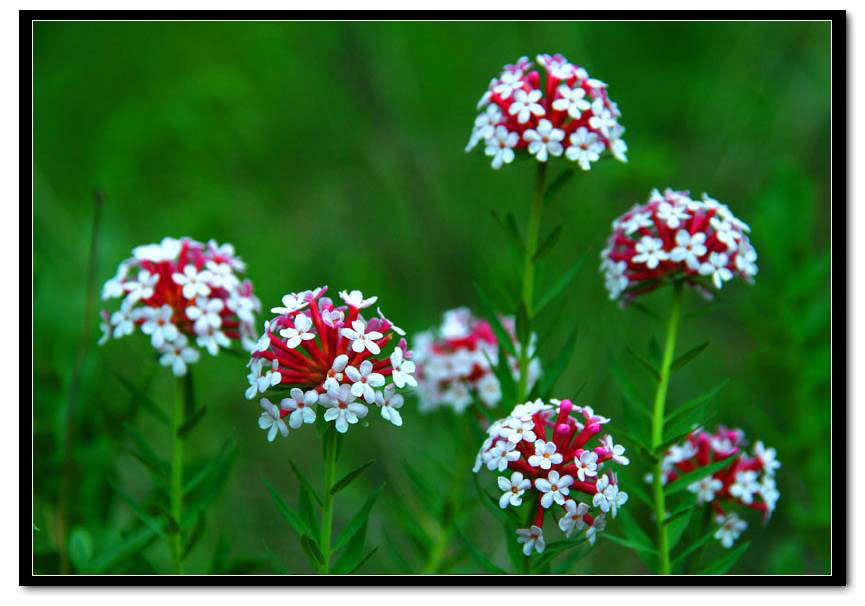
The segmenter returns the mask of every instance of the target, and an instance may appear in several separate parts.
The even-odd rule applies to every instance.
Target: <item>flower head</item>
[[[637,205],[613,222],[613,232],[601,254],[601,271],[611,298],[627,301],[653,290],[665,282],[682,279],[705,293],[712,292],[707,288],[721,289],[724,283],[737,276],[750,283],[757,272],[756,254],[747,237],[748,226],[735,217],[728,207],[704,195],[701,201],[691,199],[688,193],[666,189],[663,194],[654,189],[645,205]]]
[[[699,428],[691,433],[683,444],[670,446],[662,462],[666,473],[662,479],[665,484],[673,481],[682,475],[721,461],[729,461],[729,465],[711,475],[689,485],[688,490],[696,495],[698,505],[710,506],[720,527],[715,535],[724,547],[730,547],[748,524],[728,509],[733,505],[762,512],[764,521],[769,519],[779,497],[775,482],[774,475],[780,464],[775,458],[775,450],[764,446],[762,442],[757,442],[750,455],[743,450],[744,434],[741,430],[733,430],[720,426],[713,435]]]
[[[500,474],[497,485],[502,492],[499,502],[500,508],[517,507],[524,502],[531,503],[534,513],[531,528],[518,530],[518,541],[524,545],[524,554],[529,555],[533,549],[540,552],[544,549],[542,529],[546,513],[560,512],[558,527],[568,536],[584,531],[586,540],[594,542],[597,532],[603,528],[605,513],[615,517],[619,508],[627,502],[628,495],[620,490],[616,476],[612,469],[614,464],[628,464],[623,447],[614,445],[610,436],[600,437],[601,426],[610,420],[595,414],[591,407],[576,407],[569,401],[550,400],[549,404],[537,400],[516,406],[508,417],[494,422],[488,429],[488,436],[479,451],[474,471],[478,471],[484,466],[499,473],[510,469],[510,477]],[[529,433],[535,438],[534,442],[524,437]]]
[[[588,171],[606,150],[625,163],[627,146],[621,138],[625,129],[617,122],[620,115],[617,105],[608,97],[606,84],[589,76],[585,70],[570,63],[560,55],[545,55],[537,55],[537,63],[543,70],[533,70],[533,63],[523,56],[515,65],[506,65],[498,77],[493,79],[478,105],[481,112],[475,120],[466,150],[470,151],[483,141],[486,155],[492,158],[493,169],[512,162],[518,153],[526,153],[545,163],[552,156],[563,156]]]
[[[122,261],[115,275],[104,284],[102,292],[102,300],[121,299],[119,309],[111,314],[102,312],[104,334],[117,338],[133,334],[137,328],[150,337],[151,343],[161,354],[160,362],[178,376],[186,374],[188,365],[197,362],[201,352],[190,345],[191,341],[213,355],[237,342],[245,349],[250,350],[255,347],[254,334],[255,313],[260,312],[260,301],[253,295],[251,282],[239,279],[245,265],[235,256],[232,245],[204,244],[188,238],[164,238],[161,243],[138,246],[133,251],[133,258]],[[99,344],[108,341],[105,335]]]
[[[375,303],[378,297],[365,298],[360,291],[340,292],[341,299],[347,304],[336,307],[326,295],[327,286],[310,291],[286,294],[282,299],[282,306],[272,310],[278,315],[264,324],[264,334],[255,340],[250,362],[249,389],[245,392],[248,399],[276,390],[289,390],[289,397],[281,400],[279,415],[288,418],[288,427],[297,429],[316,420],[316,407],[322,407],[324,422],[333,422],[337,431],[345,433],[349,427],[367,416],[370,405],[379,406],[383,418],[398,426],[403,422],[398,410],[403,404],[402,390],[414,386],[412,355],[397,332],[395,326],[379,312],[377,317],[364,318],[361,310]]]
[[[474,317],[468,308],[458,308],[445,312],[442,323],[438,328],[417,334],[413,342],[414,356],[412,365],[403,371],[412,370],[417,381],[421,412],[426,412],[442,406],[450,406],[460,413],[474,401],[487,407],[494,407],[501,399],[501,387],[492,367],[498,363],[500,352],[498,340],[488,321]],[[528,388],[532,387],[540,375],[540,364],[535,357],[528,368]],[[502,318],[502,325],[508,333],[515,349],[517,345],[513,318]],[[516,357],[504,352],[515,379],[519,378],[519,363]],[[394,382],[400,380],[400,373],[394,373]]]

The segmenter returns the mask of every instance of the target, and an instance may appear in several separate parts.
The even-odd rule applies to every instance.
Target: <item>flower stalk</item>
[[[330,572],[331,539],[332,529],[334,496],[331,491],[335,480],[337,441],[336,429],[334,424],[328,424],[325,437],[323,501],[321,525],[320,550],[322,555],[322,562],[320,566],[320,574],[326,574]]]
[[[176,393],[173,420],[171,428],[171,458],[170,481],[170,513],[175,523],[175,527],[169,536],[171,551],[175,574],[183,574],[182,557],[182,538],[180,530],[182,519],[183,491],[183,441],[179,431],[185,420],[185,412],[187,408],[187,398],[188,392],[185,379],[181,377],[176,380]]]
[[[673,300],[670,318],[668,324],[657,390],[655,396],[652,423],[652,448],[654,452],[663,444],[664,412],[681,312],[683,289],[683,282],[677,280],[673,287]],[[670,559],[667,526],[664,522],[666,518],[666,510],[663,477],[663,462],[660,458],[656,463],[653,478],[653,488],[658,539],[659,567],[660,573],[665,575],[670,574]]]

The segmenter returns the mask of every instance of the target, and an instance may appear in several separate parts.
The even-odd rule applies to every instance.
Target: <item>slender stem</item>
[[[332,422],[327,428],[324,467],[324,484],[323,489],[324,501],[322,511],[320,549],[323,558],[323,562],[320,567],[320,573],[327,574],[330,570],[330,554],[333,514],[333,505],[334,497],[330,490],[334,484],[336,460],[337,436],[335,430],[335,426]]]
[[[176,382],[177,393],[176,394],[171,437],[172,450],[171,463],[170,492],[170,513],[177,526],[170,535],[171,549],[176,574],[183,574],[182,559],[182,539],[180,528],[182,517],[183,481],[183,442],[179,435],[179,430],[185,419],[186,396],[187,392],[184,378],[178,378]]]
[[[546,163],[538,163],[534,195],[529,217],[526,239],[522,289],[522,300],[529,318],[532,318],[535,276],[535,266],[533,258],[537,251],[541,220],[544,202],[543,198],[546,169]],[[529,359],[528,342],[521,344],[519,363],[520,373],[517,397],[518,402],[524,401],[528,394],[528,373]]]
[[[675,282],[673,289],[673,300],[670,318],[668,325],[658,385],[655,397],[652,424],[652,446],[654,452],[663,442],[664,414],[665,405],[681,312],[683,282]],[[656,520],[658,536],[658,548],[661,574],[670,574],[670,558],[667,531],[667,526],[663,523],[666,518],[666,511],[664,495],[662,460],[659,459],[655,467],[653,482]]]

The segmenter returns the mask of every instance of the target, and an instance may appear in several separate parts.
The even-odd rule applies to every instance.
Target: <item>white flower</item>
[[[145,322],[141,325],[141,329],[144,334],[151,335],[151,341],[153,346],[160,349],[164,344],[172,342],[178,337],[179,333],[177,327],[172,322],[173,310],[171,306],[166,304],[159,308],[148,308]]]
[[[321,313],[322,320],[324,324],[332,328],[336,328],[344,323],[345,315],[344,311],[332,309],[333,310],[322,310]]]
[[[304,422],[308,424],[314,422],[316,418],[314,407],[318,401],[319,395],[317,391],[313,390],[309,390],[305,392],[298,388],[292,388],[290,391],[290,397],[283,399],[280,403],[280,407],[284,410],[291,411],[289,415],[289,426],[293,429],[299,429]]]
[[[515,507],[521,506],[523,493],[531,487],[531,481],[525,478],[521,472],[513,472],[510,479],[500,475],[497,480],[499,489],[503,492],[499,500],[499,505],[501,509],[505,509],[509,504]]]
[[[513,149],[519,143],[519,135],[515,132],[510,132],[503,126],[498,126],[495,131],[494,135],[485,141],[485,155],[493,158],[491,164],[493,169],[497,170],[504,164],[511,163],[514,159],[515,155]]]
[[[631,259],[635,263],[645,263],[649,269],[653,269],[657,267],[660,261],[666,261],[669,257],[668,253],[663,250],[663,240],[659,238],[655,238],[651,236],[643,236],[635,246],[637,254]]]
[[[348,355],[342,354],[335,358],[323,384],[325,391],[338,390],[342,384],[344,379],[344,373],[348,360]]]
[[[278,431],[285,438],[288,434],[288,428],[281,417],[279,408],[268,400],[264,398],[259,402],[263,410],[258,423],[260,428],[268,431],[267,440],[273,442]]]
[[[258,390],[263,393],[273,386],[280,384],[281,380],[281,374],[278,369],[279,367],[279,362],[277,359],[273,359],[270,365],[270,369],[264,375],[258,376],[256,380],[257,382]],[[260,368],[261,369],[265,368],[263,362]]]
[[[196,342],[199,347],[203,347],[213,356],[217,355],[220,347],[229,348],[231,343],[227,336],[220,330],[209,325],[205,330],[197,335]]]
[[[253,399],[258,392],[258,381],[260,377],[262,368],[265,360],[261,358],[252,358],[249,364],[250,372],[247,376],[249,386],[245,393],[245,397],[248,399]]]
[[[535,450],[535,454],[529,457],[528,461],[531,466],[536,467],[540,467],[543,469],[550,469],[552,464],[557,464],[561,463],[563,459],[563,455],[556,452],[556,447],[554,443],[550,441],[546,442],[542,439],[537,439],[534,444]]]
[[[593,506],[600,508],[604,512],[611,512],[614,519],[617,513],[617,508],[623,505],[628,499],[627,493],[619,491],[617,484],[611,483],[609,477],[605,475],[598,479],[596,486],[596,493],[593,498]]]
[[[113,313],[110,319],[110,323],[114,328],[113,334],[114,338],[118,338],[134,333],[135,322],[141,315],[141,310],[132,309],[131,304],[126,304],[124,301],[119,310]]]
[[[377,313],[381,319],[389,325],[391,329],[400,336],[405,336],[406,332],[402,329],[394,324],[392,321],[385,317],[380,308],[377,308]]]
[[[725,244],[730,252],[735,251],[738,246],[737,241],[743,236],[736,230],[731,222],[718,216],[714,216],[710,221],[710,225],[715,231],[715,236],[717,240]]]
[[[734,513],[723,520],[719,529],[715,532],[714,537],[720,541],[723,547],[730,548],[734,542],[747,527],[747,522],[741,519]]]
[[[270,325],[270,321],[265,321],[264,326],[264,332],[261,337],[257,341],[255,346],[255,350],[259,352],[263,352],[269,349],[271,344],[271,340],[269,332]]]
[[[182,286],[182,290],[183,296],[187,299],[194,299],[200,296],[208,296],[211,291],[209,284],[212,279],[212,274],[206,270],[199,272],[195,265],[187,264],[184,268],[182,273],[173,273],[172,278],[175,283]]]
[[[740,471],[736,473],[734,482],[729,488],[730,495],[740,499],[744,504],[749,505],[753,503],[753,495],[760,493],[760,485],[757,481],[757,472],[748,470],[750,471]]]
[[[205,265],[211,276],[211,285],[228,290],[232,290],[240,284],[240,282],[232,267],[229,263],[208,260]]]
[[[345,368],[345,375],[353,382],[350,388],[353,395],[358,398],[363,397],[368,404],[373,404],[376,399],[376,392],[374,388],[381,387],[385,384],[385,377],[379,373],[373,371],[373,366],[372,362],[368,360],[364,360],[358,369],[350,365]]]
[[[520,90],[525,83],[523,77],[522,69],[510,72],[504,72],[491,90],[503,100],[509,98],[514,91]]]
[[[629,236],[632,233],[637,231],[642,228],[650,228],[654,226],[651,213],[645,212],[635,212],[632,216],[623,223],[623,228]]]
[[[569,475],[560,476],[558,472],[554,470],[549,472],[547,479],[539,478],[535,479],[535,487],[544,494],[541,498],[541,505],[545,508],[549,508],[554,502],[560,505],[564,504],[565,498],[569,493],[569,488],[573,483],[573,478]]]
[[[129,262],[123,262],[118,267],[118,269],[114,277],[105,282],[103,286],[101,298],[104,300],[121,297],[125,291],[123,281],[126,279],[130,265]]]
[[[355,424],[362,418],[366,417],[368,410],[366,406],[359,403],[355,402],[355,396],[351,393],[349,385],[341,385],[338,390],[330,390],[321,397],[320,402],[329,409],[324,414],[325,421],[334,421],[336,430],[341,433],[346,433],[349,424]]]
[[[398,388],[402,388],[408,385],[412,387],[417,387],[418,383],[413,375],[416,369],[414,362],[404,359],[404,351],[401,347],[397,347],[392,353],[390,357],[390,361],[392,368],[392,379],[394,383]]]
[[[286,339],[286,346],[290,349],[294,349],[300,345],[302,341],[310,340],[315,338],[315,333],[310,331],[313,324],[311,319],[306,314],[299,314],[294,317],[294,326],[280,330],[280,336]]]
[[[514,100],[511,104],[508,110],[509,114],[517,116],[517,121],[521,124],[528,122],[532,114],[536,116],[543,116],[545,112],[544,108],[538,102],[542,96],[542,92],[536,89],[529,92],[522,90],[516,90],[514,94]]]
[[[629,465],[629,459],[624,456],[625,448],[621,445],[614,445],[611,435],[605,435],[601,442],[606,451],[612,456],[612,460],[617,463],[623,465]]]
[[[472,400],[471,392],[467,384],[461,381],[452,381],[446,390],[442,394],[442,400],[450,403],[457,413],[460,414],[471,404]]]
[[[374,331],[366,332],[366,325],[362,319],[357,319],[352,324],[352,328],[343,328],[340,333],[351,341],[352,350],[358,353],[367,350],[374,355],[380,354],[381,350],[379,346],[375,341],[383,338],[382,332]]]
[[[403,395],[396,393],[396,389],[393,384],[388,384],[383,391],[376,392],[376,399],[375,403],[381,408],[381,416],[396,426],[402,426],[402,419],[398,409],[402,407],[404,403]]]
[[[199,297],[194,304],[186,308],[186,314],[189,319],[194,321],[194,329],[197,334],[204,334],[209,330],[221,327],[222,323],[222,319],[220,314],[224,308],[224,304],[222,299],[214,298],[209,300],[203,297]]]
[[[139,246],[133,249],[133,256],[137,259],[157,263],[174,260],[179,253],[182,247],[181,241],[173,238],[166,237],[158,244],[149,244]]]
[[[757,274],[758,269],[756,264],[757,256],[755,249],[747,242],[743,241],[735,258],[736,265],[737,269],[747,276],[752,277]]]
[[[684,206],[674,205],[664,201],[659,204],[655,215],[661,220],[666,222],[667,226],[672,229],[677,229],[681,223],[690,217],[688,210]]]
[[[534,424],[532,420],[524,420],[513,416],[506,419],[505,424],[499,432],[499,436],[506,439],[518,445],[521,441],[526,441],[532,444],[538,439],[534,431]]]
[[[548,54],[539,54],[536,58],[539,64],[543,65],[547,69],[551,76],[559,80],[565,80],[569,79],[576,74],[578,77],[582,77],[580,73],[576,73],[576,67],[570,63],[563,57],[559,54],[552,56]]]
[[[605,281],[605,285],[609,292],[609,296],[611,300],[616,299],[627,287],[630,279],[626,276],[627,264],[624,260],[618,262],[608,262],[606,266]]]
[[[495,470],[502,472],[507,468],[509,462],[519,460],[521,453],[517,450],[515,445],[507,440],[498,440],[491,449],[486,452],[486,461],[488,469],[492,471]]]
[[[776,458],[776,450],[773,448],[766,448],[761,440],[755,443],[753,450],[754,455],[760,460],[766,473],[770,476],[775,475],[775,470],[781,467],[780,463]]]
[[[128,293],[126,300],[131,304],[140,300],[148,299],[154,295],[154,288],[159,279],[159,274],[151,274],[146,270],[141,270],[138,275],[137,280],[129,281],[124,283],[124,288]]]
[[[187,346],[187,339],[185,335],[180,334],[170,343],[166,344],[162,350],[162,354],[159,361],[162,366],[167,367],[171,367],[173,374],[178,377],[186,375],[187,369],[187,364],[198,362],[200,355],[198,350]]]
[[[617,124],[610,129],[609,146],[611,154],[617,159],[622,162],[627,162],[626,154],[628,149],[626,142],[620,137],[624,134],[625,129]]]
[[[772,476],[764,475],[760,487],[760,496],[767,506],[767,513],[770,514],[774,511],[777,501],[780,496],[780,494],[776,486],[775,480]]]
[[[692,235],[687,230],[681,229],[677,231],[675,238],[676,246],[670,253],[670,260],[677,262],[685,261],[687,266],[693,270],[698,270],[700,266],[698,258],[706,254],[707,250],[705,243],[706,237],[704,232],[698,232]]]
[[[479,141],[490,139],[494,135],[496,125],[503,120],[504,117],[497,105],[489,105],[484,112],[476,117],[470,139],[465,149],[467,153],[476,146]]]
[[[564,153],[569,160],[577,162],[583,170],[590,170],[591,166],[591,162],[597,161],[605,146],[600,141],[596,133],[588,131],[585,127],[580,127],[570,135],[569,140],[571,144]]]
[[[721,288],[724,281],[728,281],[732,279],[733,275],[731,271],[727,268],[728,258],[727,254],[723,253],[711,252],[707,262],[703,262],[700,266],[699,273],[705,276],[711,275],[713,283],[717,289]]]
[[[523,544],[523,552],[525,556],[530,556],[533,549],[538,553],[542,553],[545,548],[545,544],[542,529],[534,525],[527,529],[517,529],[516,531],[518,544]]]
[[[225,306],[237,315],[240,320],[250,323],[254,323],[255,319],[255,314],[260,308],[260,302],[256,297],[246,296],[239,296],[232,294],[226,301]]]
[[[605,513],[601,513],[594,518],[591,526],[587,530],[585,535],[586,539],[590,545],[594,545],[598,533],[604,529],[606,524]]]
[[[302,309],[308,305],[308,301],[305,301],[300,294],[292,293],[288,293],[282,297],[282,307],[275,307],[271,309],[272,313],[283,315],[289,314]]]
[[[539,161],[544,162],[547,160],[549,155],[558,156],[562,154],[563,148],[561,142],[564,138],[565,134],[563,130],[553,127],[552,123],[546,119],[541,119],[538,124],[537,129],[527,129],[523,134],[523,139],[529,143],[528,148],[529,153],[533,154]]]
[[[604,102],[602,97],[598,97],[593,101],[591,109],[593,114],[589,120],[589,126],[593,129],[602,133],[605,138],[610,138],[611,129],[617,124],[616,117],[609,109],[604,106]]]
[[[108,320],[107,312],[103,311],[101,315],[101,319],[99,327],[102,333],[98,342],[99,346],[103,345],[110,339],[111,335],[111,326]]]
[[[562,96],[551,103],[554,110],[561,111],[567,111],[570,116],[575,120],[580,118],[582,112],[589,109],[591,105],[585,97],[585,91],[581,86],[576,86],[572,89],[565,84],[561,84],[558,89],[558,93]]]
[[[711,502],[714,498],[715,493],[719,491],[723,488],[723,483],[719,479],[709,476],[691,484],[687,487],[689,491],[697,495],[697,503],[702,504]]]
[[[560,529],[565,533],[566,537],[570,538],[574,532],[580,532],[586,525],[584,520],[584,516],[589,510],[588,504],[582,502],[578,503],[569,498],[564,504],[565,513],[560,519],[558,524]]]
[[[500,383],[494,374],[490,372],[486,374],[481,378],[475,384],[479,397],[483,403],[490,407],[495,406],[501,399],[502,395]]]
[[[360,290],[353,290],[349,293],[346,291],[341,291],[339,294],[342,299],[347,305],[360,309],[366,308],[374,304],[377,300],[377,296],[373,296],[368,298],[365,298]]]
[[[575,464],[577,468],[577,476],[580,481],[585,482],[587,476],[597,476],[597,463],[598,457],[596,453],[590,450],[585,450],[577,457],[575,457]]]

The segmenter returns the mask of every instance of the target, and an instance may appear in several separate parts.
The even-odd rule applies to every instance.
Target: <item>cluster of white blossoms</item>
[[[491,471],[502,473],[497,480],[501,493],[499,507],[518,507],[525,501],[535,508],[531,527],[517,530],[517,541],[523,545],[523,552],[527,557],[534,551],[543,552],[545,548],[543,525],[547,511],[559,512],[557,525],[568,538],[582,533],[589,543],[594,543],[598,532],[605,528],[607,514],[615,518],[619,508],[627,502],[629,495],[619,489],[617,478],[611,468],[613,464],[629,465],[624,447],[615,443],[609,434],[599,435],[602,427],[611,420],[596,414],[591,407],[575,407],[570,400],[551,400],[547,405],[541,399],[516,406],[508,417],[494,422],[488,429],[488,435],[477,456],[473,471],[477,473],[484,466]]]
[[[418,393],[421,412],[426,412],[447,405],[460,414],[475,401],[491,408],[501,401],[501,386],[493,370],[499,359],[500,349],[498,341],[487,320],[474,317],[468,308],[463,307],[444,312],[442,324],[438,328],[416,334],[413,341],[414,361],[417,369]],[[540,375],[540,362],[533,357],[528,368],[528,389],[532,387]],[[514,348],[519,354],[520,346],[514,334],[514,323],[512,318],[502,318],[501,323],[510,336]],[[513,376],[518,382],[519,374],[519,360],[505,352]],[[534,348],[535,334],[530,340],[530,355]]]
[[[688,490],[696,495],[697,504],[711,507],[718,527],[715,536],[725,548],[729,548],[747,527],[747,522],[739,517],[736,512],[727,510],[724,506],[734,504],[761,512],[766,522],[774,510],[779,496],[775,479],[775,472],[781,465],[777,459],[775,449],[766,447],[759,440],[754,446],[750,455],[740,448],[744,443],[744,433],[738,429],[729,429],[722,426],[712,435],[700,428],[694,430],[683,443],[671,446],[663,460],[663,484],[671,482],[683,475],[719,461],[730,460],[729,466],[688,486]],[[645,480],[651,482],[652,478],[650,473]]]
[[[287,294],[282,299],[282,305],[271,310],[277,316],[264,323],[264,332],[255,345],[249,364],[247,399],[271,392],[289,395],[275,403],[264,397],[260,401],[263,411],[259,419],[259,427],[266,431],[268,440],[273,441],[278,433],[285,437],[291,429],[315,422],[317,407],[324,408],[324,421],[334,423],[336,431],[343,433],[367,416],[369,405],[377,405],[383,418],[399,427],[403,422],[399,410],[404,404],[403,392],[417,386],[412,352],[407,349],[404,331],[390,321],[377,308],[377,315],[367,318],[360,311],[375,304],[377,297],[365,298],[360,291],[341,291],[339,295],[344,305],[337,305],[325,295],[329,287],[325,286],[313,290]]]
[[[758,271],[756,265],[757,255],[748,238],[749,226],[734,216],[727,206],[704,194],[701,200],[691,199],[687,191],[675,191],[668,188],[662,193],[656,189],[651,192],[648,203],[636,206],[612,222],[613,231],[606,247],[601,253],[601,269],[611,299],[629,300],[653,290],[670,279],[683,279],[710,298],[712,292],[705,286],[712,284],[716,290],[737,275],[750,284]]]
[[[171,368],[174,376],[186,375],[188,365],[199,360],[200,354],[196,345],[214,355],[238,341],[248,352],[255,347],[255,314],[260,311],[260,303],[252,291],[252,283],[248,280],[240,281],[246,265],[236,256],[232,244],[219,245],[213,239],[206,244],[187,238],[165,238],[159,243],[143,245],[133,249],[133,257],[120,263],[116,275],[105,283],[102,290],[102,300],[121,299],[119,309],[110,314],[103,309],[100,346],[110,338],[120,338],[134,333],[137,328],[150,337],[152,344],[160,354],[160,364]]]
[[[466,153],[483,141],[485,151],[495,169],[512,162],[519,152],[529,155],[544,163],[551,157],[563,156],[588,171],[607,149],[619,161],[626,162],[627,146],[622,138],[625,129],[618,122],[620,115],[617,105],[608,97],[606,83],[589,76],[585,69],[569,63],[562,55],[537,55],[537,63],[544,68],[545,80],[541,81],[541,72],[532,69],[533,63],[523,56],[514,65],[506,65],[498,77],[493,78],[477,106],[481,113],[476,117]]]

